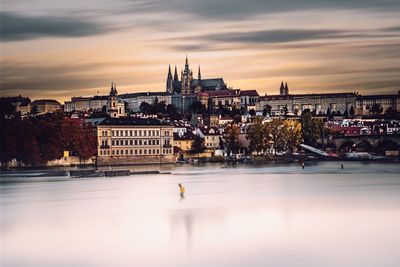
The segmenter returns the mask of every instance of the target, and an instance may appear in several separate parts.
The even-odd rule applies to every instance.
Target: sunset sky
[[[396,93],[400,88],[400,0],[370,0],[292,0],[288,1],[276,0],[136,0],[93,1],[85,0],[1,0],[1,85],[2,95],[24,95],[33,99],[53,98],[63,102],[72,96],[91,96],[98,93],[107,94],[112,81],[117,82],[118,93],[145,91],[164,91],[168,65],[177,65],[179,73],[183,66],[186,53],[195,76],[200,63],[203,78],[223,77],[230,87],[245,89],[257,89],[259,93],[277,94],[281,80],[287,81],[292,93],[349,92],[356,91],[365,94]]]

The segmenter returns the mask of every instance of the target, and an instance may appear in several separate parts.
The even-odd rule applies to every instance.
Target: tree
[[[286,126],[285,128],[283,122],[281,119],[273,119],[272,121],[268,122],[265,124],[266,130],[266,132],[270,135],[275,154],[275,156],[277,151],[282,151],[286,150],[287,146],[287,144],[286,139],[288,135]]]
[[[381,105],[377,103],[374,104],[370,107],[369,112],[372,114],[381,114],[383,111],[383,109]]]
[[[266,104],[264,107],[263,112],[263,116],[271,115],[271,113],[272,107],[270,105]]]
[[[249,115],[254,116],[256,116],[256,111],[253,109],[252,108],[249,112]]]
[[[281,112],[283,114],[286,116],[288,114],[288,110],[287,105],[286,105],[282,107]]]
[[[287,129],[288,136],[286,138],[289,150],[291,154],[293,153],[294,149],[295,148],[303,141],[301,128],[301,124],[299,122],[295,121],[290,121],[286,120],[284,123],[284,124]]]
[[[349,117],[349,113],[347,109],[348,108],[346,108],[343,115],[346,119],[347,118]]]
[[[206,108],[205,105],[200,102],[200,101],[197,100],[195,101],[190,105],[190,109],[192,113],[203,114],[206,112]]]
[[[150,114],[151,105],[150,104],[146,102],[142,102],[140,105],[140,112],[146,114]]]
[[[350,109],[349,113],[352,118],[355,114],[355,111],[352,105],[350,108]]]
[[[15,107],[7,98],[3,97],[1,97],[0,100],[0,118],[5,119],[9,117],[15,113]]]
[[[202,153],[207,149],[205,145],[205,140],[199,136],[197,134],[196,136],[193,143],[192,142],[191,153]]]
[[[247,130],[247,137],[246,137],[249,141],[249,149],[251,152],[255,152],[258,154],[261,152],[266,150],[270,145],[270,137],[265,128],[260,118],[256,118],[256,119],[253,124],[250,125]]]
[[[168,104],[166,108],[166,110],[167,114],[171,115],[175,115],[177,114],[177,110],[175,106],[176,105],[170,104]]]
[[[229,124],[225,127],[223,137],[225,145],[226,146],[228,155],[232,153],[238,154],[240,148],[239,137],[240,131],[239,127],[235,124]]]

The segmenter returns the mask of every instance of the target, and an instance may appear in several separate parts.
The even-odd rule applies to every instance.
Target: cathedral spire
[[[289,93],[289,89],[286,81],[285,85],[285,89],[284,92],[285,90],[285,95],[288,95]]]
[[[198,73],[198,79],[200,82],[201,78],[201,73],[200,66],[199,64]]]
[[[169,63],[168,74],[168,79],[171,78],[172,80],[172,76],[171,67]]]
[[[179,79],[176,64],[175,66],[174,77],[174,81],[178,81]]]
[[[285,89],[283,81],[281,82],[280,91],[280,95],[284,95],[284,91]]]

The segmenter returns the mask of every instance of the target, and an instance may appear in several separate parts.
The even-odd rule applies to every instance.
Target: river
[[[338,162],[308,163],[304,169],[296,164],[288,165],[271,164],[265,165],[229,165],[223,169],[220,164],[166,166],[172,174],[130,176],[126,177],[78,179],[28,178],[17,177],[0,184],[1,240],[1,267],[59,267],[106,267],[199,266],[214,267],[257,266],[348,267],[400,267],[400,164],[345,162],[343,171]],[[186,196],[182,200],[179,195],[178,182],[186,186]]]

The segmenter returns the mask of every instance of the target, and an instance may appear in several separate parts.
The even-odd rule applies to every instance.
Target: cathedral
[[[224,78],[202,79],[201,74],[200,65],[198,71],[198,75],[197,79],[193,79],[193,71],[190,69],[187,56],[186,57],[185,68],[181,72],[181,79],[179,80],[177,69],[175,65],[174,75],[172,76],[171,67],[169,66],[166,84],[166,92],[170,94],[177,93],[182,95],[186,95],[195,94],[208,91],[214,91],[223,90],[227,89],[227,87],[223,79]]]

